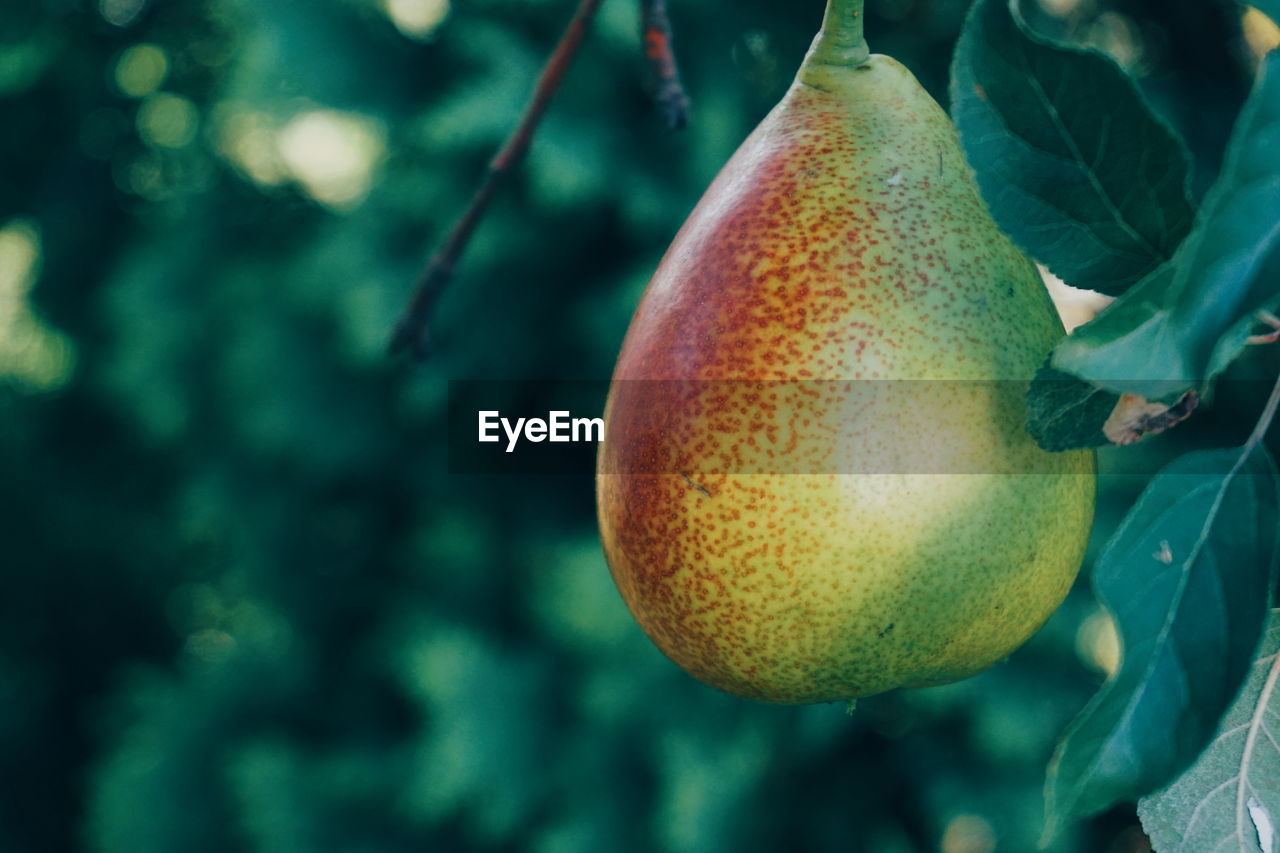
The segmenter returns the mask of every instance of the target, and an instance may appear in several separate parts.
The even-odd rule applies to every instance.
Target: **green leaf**
[[[1043,449],[1053,452],[1103,446],[1110,442],[1101,430],[1119,399],[1118,395],[1106,392],[1069,374],[1053,369],[1046,364],[1039,369],[1029,388],[1027,430]]]
[[[1163,853],[1196,853],[1213,850],[1254,851],[1275,850],[1276,828],[1280,826],[1280,611],[1272,611],[1264,640],[1240,696],[1224,718],[1215,738],[1195,764],[1170,787],[1140,800],[1138,815],[1155,848]],[[1265,837],[1271,844],[1259,843]]]
[[[1153,113],[1131,79],[1106,56],[1057,46],[1031,34],[1009,9],[1008,0],[976,0],[955,52],[951,92],[954,118],[967,156],[995,220],[1022,248],[1070,284],[1115,295],[1123,292],[1169,259],[1190,229],[1195,213],[1187,191],[1189,159],[1183,143]]]
[[[1079,328],[1054,351],[1052,366],[1113,391],[1137,393],[1149,399],[1167,398],[1210,381],[1243,351],[1257,311],[1273,309],[1280,301],[1280,158],[1280,53],[1272,52],[1264,62],[1262,75],[1237,121],[1223,170],[1207,197],[1194,230],[1179,249],[1173,264],[1154,272],[1088,324]]]
[[[1152,400],[1170,398],[1182,393],[1194,383],[1182,378],[1167,379],[1168,366],[1179,361],[1179,342],[1168,322],[1167,293],[1175,278],[1174,266],[1168,264],[1154,272],[1106,309],[1094,320],[1076,330],[1056,348],[1050,360],[1053,366],[1116,393],[1135,393]],[[1098,340],[1111,341],[1109,345],[1094,345]]]
[[[1266,616],[1277,543],[1275,467],[1261,446],[1247,454],[1238,449],[1199,451],[1179,458],[1153,479],[1099,557],[1093,573],[1094,591],[1115,620],[1124,652],[1120,668],[1070,726],[1051,763],[1046,793],[1050,830],[1067,817],[1100,811],[1119,801],[1138,798],[1166,784],[1200,755],[1247,676]]]
[[[1101,389],[1046,364],[1038,370],[1029,387],[1027,399],[1027,430],[1041,447],[1051,452],[1103,446],[1132,444],[1148,436],[1163,432],[1189,417],[1199,404],[1199,397],[1193,392],[1189,392],[1170,405],[1155,403],[1136,395],[1118,395]]]

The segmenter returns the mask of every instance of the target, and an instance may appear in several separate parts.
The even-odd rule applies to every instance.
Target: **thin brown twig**
[[[1256,312],[1255,318],[1258,322],[1271,327],[1274,331],[1267,333],[1249,336],[1245,343],[1251,345],[1262,345],[1275,343],[1280,341],[1280,318],[1269,312],[1264,310]]]
[[[486,175],[467,208],[429,262],[416,283],[410,301],[392,333],[389,349],[393,355],[408,351],[417,359],[424,359],[428,353],[428,325],[435,303],[452,276],[457,263],[499,185],[523,158],[528,150],[537,127],[586,35],[590,23],[603,0],[580,0],[578,8],[540,74],[531,99],[517,126],[490,163]]]
[[[669,127],[673,129],[683,128],[688,123],[690,102],[682,84],[672,45],[672,31],[665,0],[642,0],[642,35],[644,42],[645,55],[656,79],[657,89],[655,96]]]
[[[1280,378],[1278,376],[1275,384],[1261,414],[1244,446],[1244,453],[1242,459],[1261,443],[1272,423],[1280,406]],[[1238,468],[1240,463],[1236,463]]]

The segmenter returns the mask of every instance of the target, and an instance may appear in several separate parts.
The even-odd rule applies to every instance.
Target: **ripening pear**
[[[1039,628],[1065,597],[1082,561],[1094,510],[1094,460],[1091,451],[1050,454],[1039,449],[1024,429],[1027,382],[1064,332],[1034,265],[1000,232],[983,204],[948,117],[900,63],[865,49],[858,2],[830,0],[823,26],[788,92],[727,163],[680,230],[642,298],[624,342],[611,385],[597,475],[599,522],[607,561],[620,592],[640,625],[667,656],[705,683],[743,697],[785,703],[846,700],[895,688],[940,684],[970,676],[1008,656]]]

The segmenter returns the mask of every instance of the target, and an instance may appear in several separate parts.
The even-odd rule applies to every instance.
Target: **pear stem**
[[[865,64],[869,56],[869,50],[864,37],[863,18],[864,0],[828,0],[821,29],[806,58],[806,65],[812,64],[846,66],[859,66]]]

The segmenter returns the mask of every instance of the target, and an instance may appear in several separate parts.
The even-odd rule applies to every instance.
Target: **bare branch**
[[[436,301],[451,279],[456,265],[500,184],[521,161],[528,150],[535,132],[552,98],[585,37],[588,27],[603,0],[580,0],[578,8],[544,67],[520,122],[490,163],[486,175],[467,208],[427,265],[417,282],[409,302],[393,332],[389,347],[392,355],[410,351],[416,359],[424,359],[429,352],[428,326]]]
[[[662,110],[668,126],[673,129],[683,128],[688,123],[690,102],[681,82],[672,46],[672,31],[665,0],[642,0],[642,30],[646,57],[653,71],[658,87],[655,96]]]

